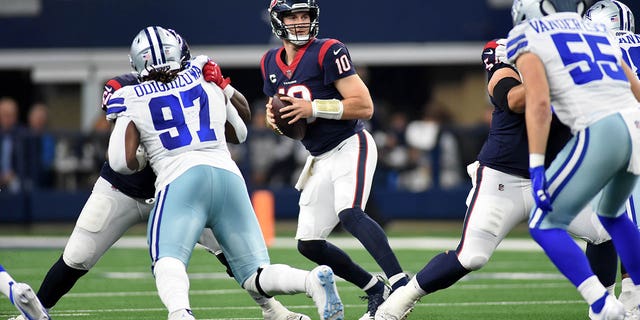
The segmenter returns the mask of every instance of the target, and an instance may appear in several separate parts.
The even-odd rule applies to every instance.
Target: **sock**
[[[470,272],[461,265],[455,252],[447,251],[448,252],[441,253],[432,258],[423,269],[418,272],[414,278],[421,289],[427,294],[449,287]]]
[[[367,295],[371,295],[384,292],[385,287],[384,284],[375,277],[373,277],[373,280],[375,280],[375,283],[371,286],[368,289],[367,287],[363,288],[362,288],[365,292]]]
[[[605,287],[609,287],[615,285],[617,272],[617,253],[612,241],[607,241],[597,245],[588,243],[585,252],[591,268],[600,281]]]
[[[0,292],[2,292],[5,296],[10,297],[11,293],[11,285],[15,283],[17,283],[16,282],[2,266],[1,264],[0,266]]]
[[[170,314],[177,311],[184,309],[190,310],[189,293],[189,280],[186,271],[186,267],[183,262],[178,259],[170,257],[163,257],[156,261],[154,268],[154,273],[159,296]]]
[[[585,255],[577,244],[573,240],[565,230],[561,229],[544,229],[531,228],[529,231],[533,238],[543,249],[549,258],[563,275],[570,280],[575,287],[577,287],[594,274],[589,267],[589,263]]]
[[[282,264],[264,265],[260,271],[253,274],[241,285],[250,292],[258,293],[264,296],[265,295],[271,296],[284,294],[289,295],[307,292],[306,287],[306,279],[310,272],[304,270],[293,268],[287,265]]]
[[[595,275],[593,275],[581,283],[577,288],[579,292],[582,296],[585,301],[589,304],[594,312],[599,313],[604,305],[606,298],[608,294],[606,290]]]
[[[622,215],[616,218],[610,218],[598,216],[602,224],[610,235],[620,258],[627,272],[635,284],[636,283],[640,283],[640,257],[637,253],[638,248],[640,248],[640,234],[637,227],[635,225],[626,215]]]
[[[404,273],[399,273],[397,274],[392,276],[388,279],[391,286],[392,290],[393,291],[402,286],[405,286],[409,281],[409,280],[408,276]]]
[[[54,307],[61,298],[70,291],[77,281],[80,278],[86,274],[89,270],[81,270],[70,267],[66,264],[61,256],[51,267],[45,277],[37,293],[37,295],[43,306],[48,309]]]
[[[362,243],[364,247],[374,259],[388,278],[402,272],[402,269],[398,261],[389,244],[387,237],[382,228],[359,208],[350,208],[340,212],[338,216],[344,228]]]
[[[364,288],[368,284],[371,279],[371,274],[355,263],[343,250],[324,240],[312,240],[306,241],[300,240],[298,243],[298,251],[305,257],[319,265],[326,265],[332,268],[334,274],[352,283],[360,288]]]

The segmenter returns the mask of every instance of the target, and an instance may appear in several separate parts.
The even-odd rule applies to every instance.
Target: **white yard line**
[[[394,237],[389,240],[393,249],[416,249],[439,250],[455,249],[459,243],[459,238],[433,237]],[[0,249],[19,248],[64,248],[68,237],[12,236],[0,236]],[[542,251],[538,245],[531,239],[521,238],[514,239],[506,239],[498,246],[497,250],[510,251]],[[121,248],[147,248],[146,238],[141,236],[128,236],[121,239],[115,243],[114,247]],[[333,237],[330,241],[339,247],[347,249],[354,249],[363,248],[357,239],[350,237]],[[277,237],[270,248],[295,248],[297,244],[293,238]],[[576,239],[576,243],[583,247],[585,242]]]

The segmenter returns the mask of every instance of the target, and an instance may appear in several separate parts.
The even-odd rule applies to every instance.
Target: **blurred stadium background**
[[[292,186],[304,161],[304,152],[298,143],[274,135],[264,128],[262,114],[264,99],[258,65],[261,55],[280,41],[272,36],[266,13],[268,1],[178,1],[34,0],[0,0],[0,97],[14,98],[18,106],[18,124],[28,131],[16,152],[19,159],[13,168],[17,180],[0,190],[0,224],[26,224],[46,222],[73,222],[89,194],[104,158],[109,129],[99,108],[103,83],[109,78],[129,71],[128,48],[133,36],[146,25],[159,25],[177,30],[190,43],[193,55],[206,54],[215,59],[252,104],[255,119],[247,144],[232,147],[234,156],[240,165],[251,190],[267,189],[275,194],[276,219],[294,219],[297,213],[297,194]],[[377,141],[380,157],[368,212],[382,223],[396,219],[460,219],[464,216],[466,195],[470,185],[465,166],[473,161],[486,136],[491,109],[485,93],[485,74],[479,58],[483,44],[488,40],[505,36],[511,25],[510,0],[488,0],[440,1],[406,0],[397,2],[364,0],[336,1],[320,0],[320,37],[334,37],[347,44],[358,71],[368,84],[376,105],[375,117],[368,124]],[[28,120],[36,105],[44,106],[48,113],[44,130]],[[640,5],[637,1],[625,1],[638,17]]]

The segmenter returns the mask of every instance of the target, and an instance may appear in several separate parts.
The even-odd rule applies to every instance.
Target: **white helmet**
[[[611,31],[627,31],[635,34],[635,23],[633,14],[627,6],[619,1],[611,0],[603,0],[595,3],[585,14],[584,18],[587,20],[605,24]]]
[[[141,78],[147,76],[151,70],[166,71],[179,70],[181,66],[182,50],[181,45],[173,33],[159,26],[151,26],[140,31],[133,40],[130,51],[130,60],[132,68],[136,71]]]
[[[586,4],[584,0],[515,0],[513,4],[511,13],[514,27],[524,21],[534,18],[537,18],[551,14],[561,12],[575,12],[581,15],[586,11]]]

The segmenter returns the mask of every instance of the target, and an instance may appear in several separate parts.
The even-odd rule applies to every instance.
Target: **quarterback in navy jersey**
[[[387,297],[390,290],[381,279],[375,277],[358,265],[343,251],[326,240],[330,233],[340,221],[346,230],[357,238],[374,258],[390,281],[392,288],[396,288],[407,283],[407,278],[390,246],[382,228],[363,211],[367,202],[377,161],[376,146],[371,136],[364,128],[363,121],[370,119],[373,113],[373,102],[366,86],[357,74],[346,46],[336,39],[317,39],[319,8],[315,0],[273,0],[269,8],[270,20],[274,34],[283,40],[283,46],[268,51],[261,59],[261,70],[264,83],[263,93],[270,98],[266,107],[267,121],[273,128],[277,128],[271,106],[271,99],[276,93],[287,95],[279,99],[292,104],[281,109],[283,119],[307,122],[306,134],[301,141],[310,154],[296,185],[296,189],[300,190],[298,226],[296,235],[299,253],[318,264],[329,265],[337,275],[361,288],[367,293],[368,303],[367,310],[361,319],[372,319],[378,306]]]

